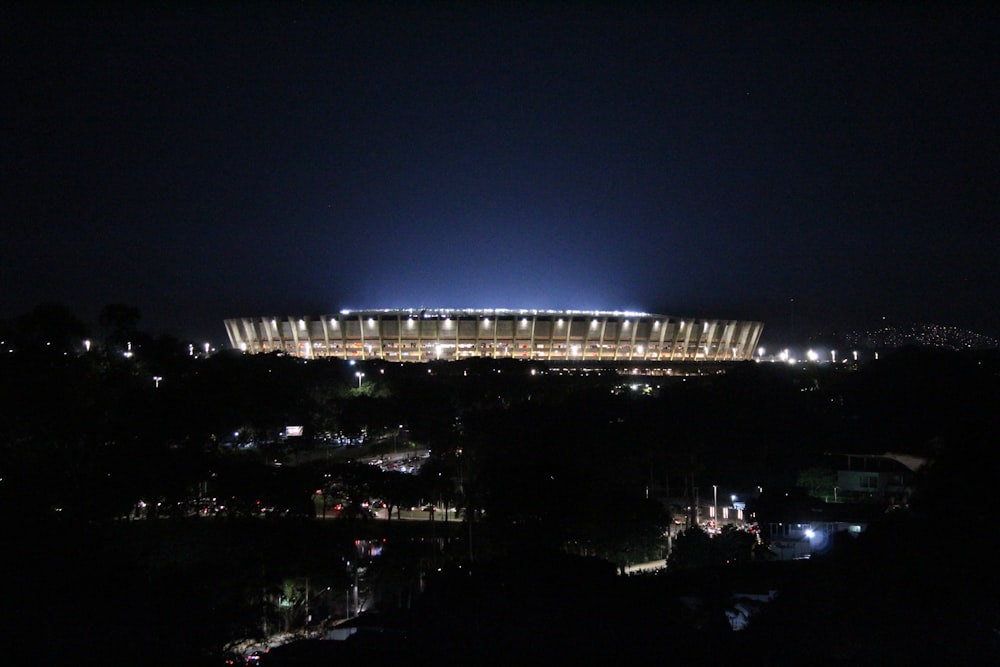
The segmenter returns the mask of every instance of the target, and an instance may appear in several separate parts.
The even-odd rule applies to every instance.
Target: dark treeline
[[[688,498],[713,484],[745,489],[793,487],[807,471],[830,466],[829,452],[904,452],[932,460],[906,509],[840,551],[839,565],[817,565],[815,586],[793,586],[749,634],[768,644],[760,654],[775,662],[802,651],[810,639],[827,646],[844,635],[881,627],[890,652],[909,636],[893,620],[906,606],[909,622],[943,643],[953,624],[934,636],[923,624],[935,604],[967,605],[962,626],[983,650],[982,634],[1000,625],[984,593],[996,591],[996,575],[986,566],[1000,440],[1000,364],[996,354],[905,349],[863,366],[746,364],[692,377],[623,377],[613,373],[569,374],[532,362],[473,360],[453,363],[307,361],[276,355],[206,354],[186,342],[146,336],[137,328],[138,312],[125,306],[109,306],[95,333],[64,308],[45,306],[3,325],[4,354],[0,356],[0,513],[7,533],[4,549],[19,566],[2,608],[7,626],[33,638],[45,626],[50,641],[19,643],[25,654],[48,656],[53,663],[75,652],[115,646],[129,659],[166,662],[172,651],[206,656],[233,637],[254,636],[289,619],[261,609],[288,580],[337,591],[349,589],[354,541],[388,538],[381,558],[371,562],[371,592],[386,608],[420,607],[427,615],[467,625],[463,642],[502,640],[469,619],[453,596],[479,596],[478,589],[445,584],[421,603],[414,596],[438,567],[531,562],[532,553],[606,560],[612,567],[664,556],[664,531],[678,517],[670,498]],[[379,498],[391,506],[431,503],[460,509],[469,529],[442,526],[422,547],[420,534],[373,534],[370,521],[331,523],[314,521],[332,491]],[[431,450],[431,456],[415,476],[351,462],[355,452]],[[184,514],[209,495],[225,507],[209,521]],[[550,593],[566,614],[580,583]],[[498,615],[514,632],[537,632],[521,616]],[[606,602],[592,590],[577,612]],[[858,615],[852,595],[868,599],[870,611]],[[288,424],[303,427],[303,436],[282,438]],[[692,648],[700,641],[680,632],[675,641]],[[365,440],[364,447],[337,447],[342,439]]]

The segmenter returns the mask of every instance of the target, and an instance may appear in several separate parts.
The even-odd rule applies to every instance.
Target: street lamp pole
[[[717,485],[713,485],[713,517],[716,529],[718,529],[719,521],[718,513],[717,492]]]

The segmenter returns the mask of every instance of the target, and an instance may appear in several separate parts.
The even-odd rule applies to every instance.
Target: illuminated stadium
[[[637,312],[476,309],[390,309],[380,310],[342,311],[336,315],[245,318],[225,319],[225,325],[232,347],[248,353],[283,353],[304,358],[332,358],[410,362],[464,359],[478,357],[550,361],[609,362],[642,362],[735,361],[751,359],[764,327],[761,322],[677,317]]]

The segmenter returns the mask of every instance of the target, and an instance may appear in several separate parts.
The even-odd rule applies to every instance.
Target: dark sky
[[[566,5],[338,5],[235,3],[204,9],[193,4],[159,9],[0,9],[0,71],[2,75],[0,318],[13,317],[42,302],[62,302],[89,321],[109,301],[136,305],[147,330],[224,342],[224,316],[332,312],[347,307],[468,307],[637,309],[667,314],[764,319],[766,342],[789,332],[846,331],[879,321],[943,323],[1000,337],[999,184],[1000,12],[986,5],[938,10],[790,4],[780,10],[726,4],[704,9],[581,9]]]

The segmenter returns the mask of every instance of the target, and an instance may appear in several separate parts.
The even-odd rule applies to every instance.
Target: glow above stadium
[[[751,359],[764,327],[762,322],[677,317],[628,311],[473,309],[380,309],[372,310],[344,310],[335,315],[267,317],[225,319],[225,325],[232,347],[250,353],[280,352],[304,358],[332,358],[418,362],[479,357],[551,361],[590,361],[613,362],[655,361],[735,361]]]

